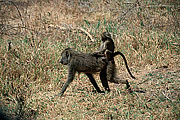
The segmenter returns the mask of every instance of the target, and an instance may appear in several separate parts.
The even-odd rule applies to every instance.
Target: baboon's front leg
[[[107,77],[106,69],[104,69],[104,70],[100,72],[100,78],[103,86],[106,91],[110,92],[110,89],[108,84]]]
[[[68,74],[68,78],[66,82],[61,90],[61,91],[58,95],[58,96],[62,96],[71,82],[73,81],[75,74],[76,71],[73,69],[69,69],[68,72],[69,70]]]
[[[90,81],[93,85],[98,93],[104,93],[104,91],[101,91],[96,82],[93,76],[91,75],[93,74],[87,73],[86,74],[90,80]]]

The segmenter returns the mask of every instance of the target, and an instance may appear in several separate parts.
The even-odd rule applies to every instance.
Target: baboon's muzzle
[[[60,61],[61,64],[66,65],[69,63],[65,61],[64,62],[62,58]]]
[[[61,64],[63,64],[62,58],[60,61]]]

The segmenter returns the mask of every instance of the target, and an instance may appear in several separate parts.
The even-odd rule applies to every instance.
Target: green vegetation
[[[179,10],[180,6],[180,2],[175,0],[164,1],[164,0],[151,1],[151,0],[146,1],[140,0],[132,2],[117,0],[110,1],[96,0],[61,1],[41,0],[15,0],[11,2],[0,1],[0,96],[0,113],[5,114],[7,118],[15,119],[119,119],[146,119],[153,120],[157,119],[170,120],[175,120],[180,119],[180,52],[180,14]],[[132,72],[138,78],[132,81],[125,68],[124,63],[121,57],[116,57],[117,68],[121,78],[129,80],[134,90],[138,89],[146,91],[146,93],[128,93],[124,86],[110,83],[111,92],[104,95],[92,92],[94,89],[85,75],[81,74],[80,81],[76,78],[62,97],[53,97],[58,94],[67,78],[67,67],[60,64],[59,61],[61,51],[68,47],[72,47],[79,51],[88,53],[96,50],[100,44],[100,34],[105,31],[109,31],[112,35],[116,46],[116,50],[118,50],[125,54]],[[96,79],[100,85],[99,77],[95,75]],[[11,46],[11,49],[7,48]]]

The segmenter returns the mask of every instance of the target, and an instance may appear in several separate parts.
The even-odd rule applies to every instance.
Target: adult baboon
[[[61,90],[61,91],[58,95],[58,96],[62,96],[65,91],[69,85],[73,80],[76,72],[82,72],[86,74],[95,88],[97,92],[102,93],[104,93],[104,91],[101,91],[96,82],[92,74],[99,72],[100,72],[100,77],[102,84],[106,91],[110,91],[106,76],[106,67],[107,63],[104,61],[103,61],[101,57],[97,58],[91,55],[92,54],[87,54],[75,51],[73,49],[69,48],[67,48],[61,53],[62,59],[61,57],[60,63],[64,65],[68,65],[68,78],[66,82]]]
[[[90,80],[90,81],[93,85],[98,93],[106,93],[103,91],[101,91],[96,82],[92,74],[100,72],[100,78],[103,86],[105,90],[109,92],[110,91],[107,79],[107,76],[115,77],[111,79],[120,79],[114,75],[107,75],[107,62],[103,60],[105,58],[100,57],[96,57],[91,54],[87,54],[80,52],[78,52],[70,48],[66,48],[61,54],[62,58],[61,57],[60,63],[64,65],[68,65],[68,78],[66,82],[61,90],[61,91],[58,95],[58,96],[62,96],[65,91],[69,85],[73,80],[76,72],[82,72],[86,74]],[[126,84],[127,88],[131,87],[130,86],[128,82],[128,81],[123,80],[125,81],[120,81],[121,83]],[[110,72],[112,73],[108,72],[111,74],[115,74],[115,71],[114,73]],[[114,56],[118,55],[119,54],[115,54]],[[119,80],[118,81],[119,83]]]

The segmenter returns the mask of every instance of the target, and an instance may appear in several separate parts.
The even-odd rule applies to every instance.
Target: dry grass
[[[0,113],[0,117],[12,119],[169,119],[175,120],[180,118],[180,62],[180,29],[179,2],[174,0],[165,1],[159,0],[157,2],[140,0],[132,2],[125,2],[116,0],[112,1],[94,0],[73,1],[41,0],[15,0],[14,2],[0,1],[0,67]],[[68,47],[74,47],[77,51],[91,52],[98,48],[100,41],[100,34],[107,29],[112,35],[116,46],[116,50],[120,50],[125,54],[132,72],[138,78],[135,80],[131,80],[120,57],[116,57],[116,62],[121,78],[129,80],[134,90],[140,89],[146,91],[146,93],[129,93],[125,90],[123,85],[118,85],[110,83],[111,92],[104,95],[92,92],[94,88],[90,83],[85,75],[81,75],[80,80],[75,79],[65,93],[63,97],[52,97],[59,92],[67,78],[67,67],[59,64],[60,54],[62,50]],[[85,32],[77,28],[81,28],[89,33],[94,40],[92,41]],[[8,43],[12,42],[12,48],[8,51]],[[98,82],[103,90],[100,81]],[[100,79],[95,75],[96,79]]]

